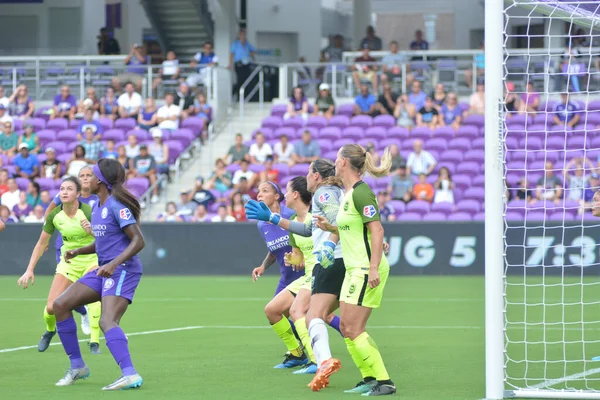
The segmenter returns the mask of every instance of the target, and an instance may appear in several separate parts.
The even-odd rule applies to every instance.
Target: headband
[[[279,196],[279,200],[277,201],[281,202],[283,201],[283,197],[284,197],[282,192],[279,186],[275,183],[271,181],[267,181],[266,183],[270,184],[275,190]]]
[[[95,164],[92,168],[94,174],[98,179],[100,181],[105,184],[105,185],[109,191],[112,190],[112,184],[111,184],[106,180],[97,164]]]

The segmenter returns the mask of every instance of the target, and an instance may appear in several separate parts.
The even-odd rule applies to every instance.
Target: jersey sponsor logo
[[[108,212],[107,208],[103,208],[101,214],[101,216],[104,220],[107,217],[108,213]]]
[[[97,224],[93,224],[92,227],[93,235],[96,237],[104,237],[106,233],[107,227],[106,225]]]
[[[376,215],[377,212],[375,206],[371,205],[367,205],[369,206],[365,206],[363,210],[363,215],[366,217],[371,218]]]
[[[108,290],[112,288],[114,285],[114,280],[111,278],[107,278],[104,284],[104,290]]]
[[[344,231],[348,231],[350,230],[350,226],[348,225],[341,225],[343,226],[339,226],[338,229]]]
[[[319,196],[319,201],[322,203],[324,203],[328,201],[331,197],[332,196],[328,193],[324,193]]]
[[[124,208],[119,211],[119,215],[121,219],[128,220],[130,219],[132,215],[130,210],[128,208]]]
[[[348,202],[345,202],[344,204],[344,208],[343,206],[344,211],[348,211],[349,206]]]

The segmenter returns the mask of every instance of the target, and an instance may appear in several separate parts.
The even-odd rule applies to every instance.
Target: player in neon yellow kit
[[[332,226],[321,218],[318,223],[321,228],[333,232],[329,239],[334,242],[341,241],[346,273],[340,295],[341,327],[349,351],[363,378],[356,387],[346,392],[361,393],[365,396],[393,395],[396,391],[396,387],[390,379],[377,346],[366,331],[366,325],[373,309],[380,306],[390,267],[384,252],[384,230],[380,221],[379,207],[375,195],[369,186],[361,180],[361,176],[366,172],[375,177],[387,176],[391,167],[391,157],[388,148],[384,154],[379,167],[375,166],[370,155],[361,145],[349,144],[340,148],[336,161],[336,176],[342,179],[345,192],[336,220],[337,226]],[[328,248],[324,246],[320,250],[322,259],[327,259]]]
[[[94,242],[90,224],[91,216],[91,207],[78,199],[81,193],[81,184],[77,178],[67,177],[61,184],[59,196],[62,204],[48,213],[42,232],[32,254],[26,271],[18,280],[18,285],[25,288],[34,283],[34,270],[41,256],[44,252],[55,230],[59,231],[63,237],[62,254],[70,250],[85,246]],[[45,351],[56,332],[56,321],[52,307],[54,300],[60,296],[72,283],[76,281],[90,269],[98,266],[98,260],[96,254],[91,254],[78,257],[67,263],[62,257],[56,269],[56,273],[51,286],[46,307],[44,313],[47,329],[38,346],[38,351]],[[90,303],[90,307],[100,307],[100,303]]]

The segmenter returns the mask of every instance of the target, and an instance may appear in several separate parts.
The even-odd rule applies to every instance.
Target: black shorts
[[[320,264],[316,264],[313,269],[312,288],[312,294],[324,293],[336,295],[339,300],[339,298],[346,271],[344,262],[342,258],[338,258],[329,268],[323,268]]]

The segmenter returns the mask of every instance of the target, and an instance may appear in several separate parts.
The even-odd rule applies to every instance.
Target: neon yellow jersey
[[[346,192],[336,218],[339,233],[339,237],[342,244],[342,253],[346,270],[361,269],[367,272],[370,266],[371,252],[371,234],[366,224],[373,221],[380,221],[380,212],[376,197],[374,193],[366,183],[359,181],[354,185],[352,189]],[[389,270],[389,262],[383,253],[379,267],[380,272]]]
[[[305,269],[305,276],[312,276],[312,271],[317,261],[316,257],[313,253],[314,249],[313,241],[312,237],[306,237],[295,234],[291,234],[289,239],[290,245],[294,248],[298,248],[302,253],[304,257]],[[304,224],[309,227],[312,223],[312,214],[308,212],[305,218]],[[297,221],[297,215],[293,215],[289,220]]]

